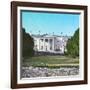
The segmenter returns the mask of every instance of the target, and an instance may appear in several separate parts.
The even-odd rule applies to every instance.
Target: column
[[[45,38],[43,38],[43,49],[45,52]]]
[[[48,51],[50,51],[50,38],[48,38]]]
[[[50,48],[50,43],[51,45],[50,41],[50,37],[48,40],[49,44],[49,51],[51,51]]]
[[[54,37],[52,40],[52,46],[54,52]]]
[[[40,50],[40,37],[39,39],[39,52]]]

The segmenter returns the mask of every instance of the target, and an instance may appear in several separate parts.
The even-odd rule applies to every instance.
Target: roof
[[[45,34],[41,35],[39,34],[35,35],[35,34],[30,35],[33,37],[39,38],[46,37],[61,37],[66,38],[70,38],[72,36],[66,36],[54,35]]]

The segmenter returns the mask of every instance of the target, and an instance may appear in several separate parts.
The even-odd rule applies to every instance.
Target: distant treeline
[[[79,56],[79,27],[75,32],[73,36],[71,37],[72,38],[68,40],[66,48],[67,48],[67,50],[66,54],[70,56],[76,57]]]
[[[26,34],[25,28],[22,28],[21,33],[22,31],[21,37],[22,35],[22,56],[25,57],[30,57],[31,55],[31,58],[34,54],[34,49],[33,51],[34,43],[33,39],[27,32]]]

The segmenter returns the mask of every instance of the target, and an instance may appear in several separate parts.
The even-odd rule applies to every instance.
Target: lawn
[[[79,66],[79,58],[73,58],[65,56],[61,56],[57,55],[59,56],[38,56],[36,57],[37,56],[33,57],[30,58],[24,59],[22,64],[25,66],[29,66],[38,67],[68,67],[75,66]]]

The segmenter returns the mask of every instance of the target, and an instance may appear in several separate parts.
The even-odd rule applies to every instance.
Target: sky
[[[37,12],[26,11],[22,11],[22,27],[25,28],[25,29],[27,33],[36,34],[42,34],[40,35],[44,34],[48,34],[53,35],[51,34],[58,35],[64,35],[62,36],[66,35],[69,36],[73,36],[73,35],[77,28],[79,28],[79,16],[81,15],[77,14],[70,14],[58,13],[60,14],[55,13],[51,13]]]

